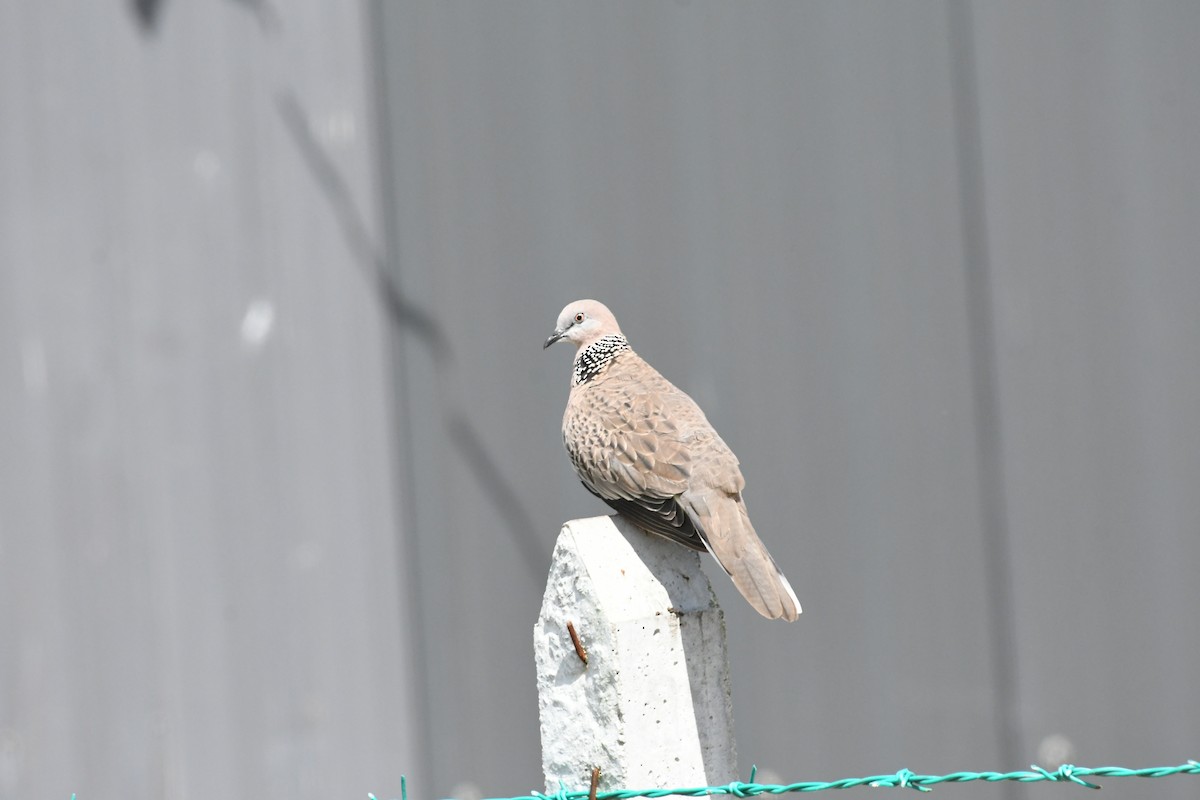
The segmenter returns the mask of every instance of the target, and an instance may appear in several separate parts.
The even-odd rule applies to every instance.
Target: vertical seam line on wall
[[[416,719],[408,722],[417,757],[425,770],[433,763],[431,737],[422,734],[430,729],[432,715],[427,688],[429,667],[424,654],[429,652],[423,641],[425,635],[421,566],[423,560],[418,552],[420,540],[416,530],[416,502],[412,481],[408,479],[415,469],[413,448],[402,446],[411,440],[412,423],[406,410],[405,396],[409,385],[404,344],[399,340],[393,316],[385,314],[392,379],[392,442],[393,462],[398,468],[395,497],[400,507],[397,517],[396,541],[397,570],[402,579],[400,618],[414,685],[406,688],[404,696],[416,703]],[[391,272],[390,279],[400,285],[400,273],[395,268],[401,253],[398,233],[394,167],[389,152],[391,137],[382,0],[369,0],[364,20],[369,27],[364,38],[368,51],[366,62],[372,94],[374,145],[373,158],[379,179],[376,187],[380,212],[379,223],[383,238],[382,258]]]
[[[1001,761],[1004,769],[1015,769],[1023,751],[1020,726],[1017,644],[1010,533],[1007,509],[992,280],[987,220],[981,120],[973,17],[970,0],[949,0],[947,10],[953,111],[963,247],[964,281],[971,373],[977,469],[985,579],[988,629],[992,647],[994,716]],[[1024,797],[1022,787],[1006,785],[1008,798]]]

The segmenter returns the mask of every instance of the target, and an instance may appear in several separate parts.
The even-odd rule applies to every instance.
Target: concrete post
[[[541,612],[534,630],[544,774],[548,793],[558,791],[560,781],[570,790],[588,790],[593,768],[601,768],[601,788],[672,788],[724,784],[736,779],[737,774],[724,619],[696,553],[664,539],[644,533],[616,516],[569,521],[563,528],[556,545]],[[581,648],[576,647],[567,623],[575,630]]]

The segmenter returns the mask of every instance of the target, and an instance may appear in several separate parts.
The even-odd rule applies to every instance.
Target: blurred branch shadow
[[[396,285],[387,261],[378,249],[353,200],[349,187],[333,162],[313,135],[301,102],[289,88],[277,92],[276,105],[280,118],[331,209],[356,262],[382,302],[388,319],[397,329],[414,336],[430,349],[435,371],[444,380],[453,368],[454,356],[448,337],[433,314],[406,298]],[[549,556],[537,535],[533,520],[522,499],[488,449],[475,424],[458,403],[442,403],[442,424],[450,441],[501,519],[511,539],[536,582],[543,580],[549,565]]]
[[[311,132],[307,115],[293,92],[285,88],[276,95],[277,111],[310,172],[334,214],[345,240],[367,280],[373,284],[391,322],[422,340],[431,350],[435,360],[441,365],[452,360],[449,344],[439,324],[432,315],[403,296],[392,280],[386,260],[378,250],[354,203],[347,184]]]

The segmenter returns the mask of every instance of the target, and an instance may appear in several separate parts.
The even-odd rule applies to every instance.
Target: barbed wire
[[[1061,783],[1068,782],[1092,789],[1102,788],[1086,778],[1158,778],[1181,774],[1200,775],[1200,761],[1190,760],[1183,765],[1134,769],[1112,766],[1090,768],[1064,764],[1052,772],[1033,764],[1030,771],[1000,772],[956,772],[943,775],[921,775],[904,768],[895,773],[823,782],[802,782],[787,784],[759,784],[754,781],[757,768],[752,768],[749,782],[736,781],[724,785],[692,788],[600,791],[593,795],[587,790],[568,790],[562,785],[557,793],[547,794],[534,791],[529,795],[489,800],[630,800],[634,798],[660,798],[669,796],[698,797],[725,795],[743,798],[767,794],[801,793],[861,787],[878,788],[908,788],[924,792],[941,783],[994,782],[1013,781],[1023,783],[1054,782]],[[401,777],[401,800],[407,800],[406,779]],[[377,800],[374,794],[368,794],[369,800]]]

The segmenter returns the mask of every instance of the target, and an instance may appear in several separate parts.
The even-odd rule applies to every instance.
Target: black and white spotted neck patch
[[[583,349],[579,354],[574,364],[573,385],[577,386],[589,381],[601,373],[619,353],[631,350],[630,346],[624,336],[619,334],[609,334],[598,339]]]

